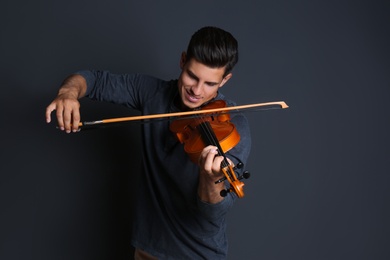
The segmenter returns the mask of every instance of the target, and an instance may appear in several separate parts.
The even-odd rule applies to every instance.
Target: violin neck
[[[212,145],[217,147],[218,151],[218,155],[225,157],[221,165],[223,168],[229,166],[229,162],[228,162],[223,150],[211,126],[209,121],[204,121],[197,126],[198,130],[199,131],[204,143],[207,145]]]

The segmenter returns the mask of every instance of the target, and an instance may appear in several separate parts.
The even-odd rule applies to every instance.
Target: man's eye
[[[186,73],[188,77],[192,79],[196,79],[196,77],[193,73],[189,72]]]

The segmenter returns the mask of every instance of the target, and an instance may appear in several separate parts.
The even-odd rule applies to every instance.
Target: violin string
[[[201,123],[197,125],[199,125],[203,134],[205,135],[204,138],[208,140],[206,141],[205,139],[204,141],[211,145],[216,146],[218,150],[218,155],[223,156],[222,168],[223,167],[227,167],[229,164],[226,156],[222,149],[217,137],[216,137],[215,133],[210,124],[211,123],[204,118],[206,117],[199,116],[198,119]]]

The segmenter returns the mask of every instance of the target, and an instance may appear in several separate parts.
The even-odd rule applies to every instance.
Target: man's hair
[[[208,26],[209,27],[204,27],[195,32],[192,36],[187,49],[187,54],[186,58],[188,62],[192,58],[203,64],[212,68],[218,68],[225,67],[225,71],[224,76],[230,73],[238,61],[238,43],[236,39],[228,32],[216,27]]]

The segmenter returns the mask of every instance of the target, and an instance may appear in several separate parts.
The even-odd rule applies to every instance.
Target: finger
[[[52,103],[46,108],[45,118],[46,116],[46,122],[49,123],[51,122],[51,113],[56,109],[56,105]]]
[[[213,162],[212,167],[212,171],[215,175],[219,175],[221,172],[221,166],[222,162],[224,159],[224,157],[222,156],[215,156]]]
[[[230,165],[234,167],[236,165],[234,163],[230,158],[226,157],[227,160],[229,164]]]
[[[215,156],[218,154],[218,151],[216,147],[212,146],[208,147],[207,148],[209,149],[204,149],[203,154],[203,169],[209,173],[211,174],[212,172],[214,161]]]
[[[71,131],[72,126],[71,122],[72,122],[73,109],[70,109],[65,107],[65,108],[62,113],[63,117],[64,128],[67,133],[70,133]]]
[[[72,124],[72,130],[73,132],[77,132],[79,128],[80,117],[80,113],[79,109],[75,109],[74,111],[73,109],[72,119],[73,117]]]
[[[63,113],[64,107],[62,106],[58,106],[56,110],[56,114],[58,126],[62,131],[66,128],[64,128]]]
[[[203,148],[203,149],[199,157],[199,160],[200,162],[205,160],[205,159],[210,151],[210,150],[217,149],[217,147],[210,145],[208,146]]]

